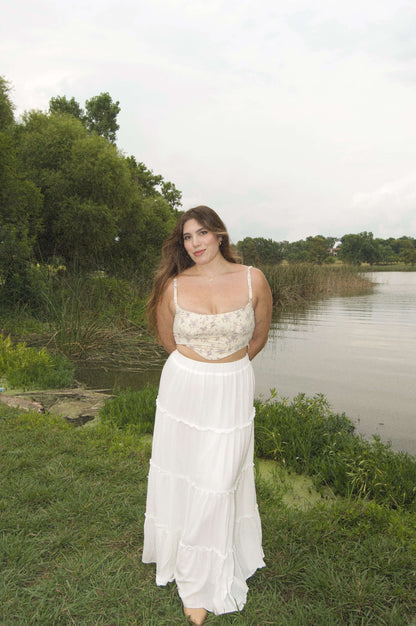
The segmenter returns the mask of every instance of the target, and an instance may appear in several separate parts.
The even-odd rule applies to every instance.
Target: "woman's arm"
[[[174,310],[173,303],[173,280],[170,280],[164,291],[161,299],[156,309],[157,325],[160,341],[169,354],[176,349],[176,344],[173,333]]]
[[[253,268],[251,271],[253,296],[253,305],[255,316],[255,327],[253,335],[248,346],[248,355],[251,360],[260,352],[267,342],[269,329],[271,324],[272,308],[273,303],[271,291],[268,283],[263,273],[258,268]]]

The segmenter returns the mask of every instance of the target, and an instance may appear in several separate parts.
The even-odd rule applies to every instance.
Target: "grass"
[[[22,338],[41,333],[45,331],[45,325],[43,321],[36,316],[29,310],[27,306],[15,306],[11,308],[3,304],[0,299],[0,333],[4,336],[11,336],[19,338]]]
[[[142,624],[157,626],[183,624],[181,605],[174,584],[159,589],[154,582],[154,567],[141,564],[141,553],[150,439],[105,423],[76,429],[53,416],[19,412],[0,405],[0,471],[2,478],[0,501],[1,539],[0,621],[1,625],[30,624],[125,625]],[[273,461],[259,461],[257,476],[259,505],[263,524],[263,541],[267,566],[251,578],[247,605],[242,613],[208,617],[206,624],[278,625],[385,624],[411,624],[416,615],[416,522],[414,514],[360,498],[321,498],[310,483],[303,487],[312,495],[307,505],[299,506],[287,500],[292,477],[283,466]]]
[[[308,301],[334,296],[346,296],[367,293],[372,289],[372,283],[359,270],[352,266],[346,265],[316,265],[308,263],[300,263],[298,264],[285,264],[265,266],[262,268],[271,288],[275,307],[284,307],[302,304]]]
[[[391,272],[416,271],[416,264],[406,264],[402,262],[390,264],[375,264],[373,265],[361,263],[360,270],[366,272],[366,271],[373,272]]]
[[[141,434],[152,434],[153,432],[155,413],[155,406],[157,395],[157,388],[153,385],[147,384],[139,391],[133,392],[129,390],[121,392],[114,397],[108,400],[100,411],[101,420],[118,428],[128,428]]]
[[[268,401],[256,401],[256,452],[259,457],[272,459],[294,472],[306,474],[312,477],[316,486],[323,489],[328,488],[340,496],[367,498],[392,508],[402,507],[416,513],[416,457],[407,453],[393,451],[389,443],[382,442],[377,436],[371,442],[356,432],[353,422],[344,414],[333,414],[324,396],[320,394],[310,398],[301,393],[290,402],[276,397],[273,392]]]

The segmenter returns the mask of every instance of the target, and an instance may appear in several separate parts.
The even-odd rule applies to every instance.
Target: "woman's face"
[[[203,226],[196,219],[190,219],[185,222],[183,229],[183,240],[185,249],[193,261],[197,264],[205,264],[214,259],[219,252],[219,246],[222,238]]]

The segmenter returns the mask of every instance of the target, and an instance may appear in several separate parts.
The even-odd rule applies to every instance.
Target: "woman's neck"
[[[202,265],[193,265],[194,273],[199,276],[212,280],[219,275],[227,273],[230,263],[227,261],[220,254],[220,258],[216,257],[206,264]]]

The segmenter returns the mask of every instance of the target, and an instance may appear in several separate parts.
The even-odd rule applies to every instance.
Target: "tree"
[[[239,252],[243,258],[243,262],[248,265],[258,265],[260,262],[260,260],[254,238],[247,237],[243,240],[237,243],[237,247]]]
[[[144,195],[149,197],[161,195],[169,204],[174,211],[178,209],[181,205],[181,201],[182,193],[176,188],[174,184],[168,181],[165,181],[161,175],[155,175],[152,170],[148,169],[145,164],[141,162],[137,162],[134,156],[126,157],[126,160],[131,170],[134,179]]]
[[[162,243],[172,229],[176,220],[176,211],[154,185],[142,187],[139,181],[138,170],[142,175],[146,168],[133,167],[131,159],[126,159],[112,143],[94,133],[90,133],[80,121],[73,116],[54,113],[48,114],[33,111],[25,115],[18,129],[18,144],[22,161],[33,182],[40,188],[44,199],[42,212],[43,228],[37,239],[37,257],[39,261],[49,261],[56,257],[62,258],[69,269],[90,270],[100,268],[112,273],[127,275],[144,270],[150,272],[160,251]],[[151,175],[158,183],[164,182],[162,177]],[[174,185],[166,188],[175,192]]]
[[[57,96],[50,99],[49,104],[49,112],[52,113],[69,114],[82,121],[83,121],[84,117],[84,111],[73,96],[69,101],[66,96]]]
[[[172,231],[178,219],[164,198],[160,196],[144,196],[137,192],[131,204],[125,207],[120,217],[118,235],[114,241],[111,253],[111,269],[116,275],[127,276],[138,275],[147,277],[152,274],[160,254],[162,243]]]
[[[182,204],[181,202],[182,194],[176,187],[173,182],[166,181],[161,182],[161,189],[160,193],[165,199],[173,210],[179,210],[179,208]]]
[[[286,250],[285,259],[291,262],[299,263],[300,262],[306,262],[308,259],[308,243],[303,240],[299,240],[299,241],[288,243]]]
[[[32,303],[39,285],[34,283],[42,274],[37,268],[40,264],[53,262],[55,258],[62,259],[68,270],[87,270],[102,269],[127,276],[144,272],[148,275],[155,265],[163,242],[176,224],[181,195],[174,184],[155,174],[143,164],[122,155],[114,144],[118,103],[113,103],[107,93],[88,100],[86,115],[75,99],[61,96],[51,99],[49,113],[27,112],[19,123],[15,123],[8,82],[0,78],[0,285],[3,301],[6,294],[10,301],[24,300]]]
[[[395,251],[392,244],[396,241],[392,238],[390,238],[385,240],[378,237],[375,241],[379,249],[380,253],[380,257],[379,262],[384,264],[388,264],[397,263],[399,260],[399,256]]]
[[[237,243],[237,248],[239,252],[243,257],[245,263],[256,265],[257,264],[278,264],[283,260],[284,254],[284,243],[278,242],[260,237],[252,238],[247,236],[245,239]]]
[[[97,133],[112,143],[115,143],[117,130],[119,130],[119,126],[117,122],[117,116],[120,111],[119,102],[113,102],[109,92],[104,92],[99,95],[93,97],[85,102],[85,112],[73,96],[70,100],[65,96],[57,96],[50,99],[49,104],[49,113],[54,114],[64,114],[71,115],[82,122],[85,127],[91,132]]]
[[[86,112],[85,117],[86,126],[88,130],[93,131],[106,138],[110,142],[115,143],[116,138],[116,134],[119,129],[117,122],[117,116],[120,111],[119,102],[113,102],[109,92],[104,92],[99,95],[93,97],[85,103]]]
[[[10,84],[4,77],[0,76],[0,131],[3,131],[10,127],[14,122],[14,106],[10,98],[9,94],[11,90]]]
[[[162,175],[156,175],[141,162],[137,162],[134,156],[126,157],[126,161],[131,169],[132,175],[137,185],[141,188],[144,195],[149,196],[155,195],[158,193],[158,189],[163,180]]]
[[[27,178],[18,157],[15,145],[15,125],[13,111],[14,107],[9,98],[10,87],[6,80],[0,77],[0,280],[2,292],[2,299],[12,303],[29,298],[32,293],[30,273],[34,245],[41,228],[40,212],[42,204],[42,199],[39,189]]]
[[[401,248],[400,258],[405,264],[416,265],[416,248],[413,241],[409,239],[405,239],[402,243]]]
[[[25,116],[19,130],[19,149],[22,160],[32,180],[41,190],[44,197],[43,216],[44,231],[38,236],[37,251],[39,260],[46,260],[56,256],[62,257],[69,266],[92,267],[100,266],[110,249],[117,234],[117,223],[120,211],[130,200],[133,188],[129,170],[122,155],[118,153],[116,147],[101,137],[89,133],[79,120],[67,115],[48,115],[33,111]]]
[[[329,252],[329,248],[331,247],[332,239],[329,240],[321,235],[316,236],[307,238],[308,248],[308,260],[314,263],[321,264],[325,262],[330,262],[333,260]]]
[[[373,237],[373,233],[365,231],[359,234],[352,234],[344,235],[341,240],[342,244],[339,254],[339,257],[346,262],[358,265],[362,263],[367,263],[372,264],[380,261],[382,255],[380,247]]]

